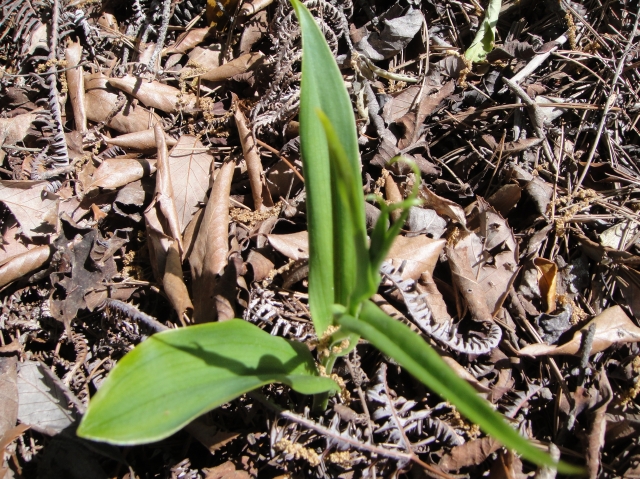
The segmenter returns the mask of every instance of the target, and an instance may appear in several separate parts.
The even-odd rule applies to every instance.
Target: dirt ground
[[[0,478],[148,478],[427,477],[554,478],[555,470],[538,469],[507,450],[364,340],[334,368],[347,387],[343,395],[331,398],[325,413],[310,413],[311,399],[275,383],[209,412],[170,438],[144,446],[118,447],[79,439],[74,433],[91,397],[116,363],[136,345],[158,330],[241,317],[274,335],[316,346],[307,300],[307,244],[304,185],[298,131],[301,47],[298,24],[287,0],[41,0],[0,0],[0,301],[0,444],[4,454]],[[470,62],[465,55],[489,8],[487,0],[306,0],[338,62],[352,100],[358,130],[364,191],[397,203],[419,182],[422,206],[414,207],[383,269],[383,283],[374,301],[390,314],[414,328],[522,434],[556,457],[584,466],[590,478],[640,477],[639,412],[640,270],[640,33],[637,0],[508,0],[501,3],[494,44],[481,62]],[[400,163],[388,163],[397,154],[414,160],[421,177]],[[372,226],[380,212],[373,200],[366,205],[367,225]],[[489,312],[489,320],[476,316],[478,302]]]

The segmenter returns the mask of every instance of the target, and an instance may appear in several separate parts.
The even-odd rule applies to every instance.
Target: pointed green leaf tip
[[[424,340],[405,325],[387,315],[372,302],[368,301],[363,304],[359,319],[344,315],[337,321],[349,331],[359,334],[385,354],[393,358],[405,369],[439,395],[454,405],[466,417],[478,425],[482,429],[507,447],[516,451],[524,458],[538,465],[552,467],[565,474],[580,474],[585,471],[581,468],[561,461],[557,462],[519,434],[516,430],[509,426],[501,415],[495,411],[487,401],[478,396],[474,389],[464,380],[460,378]]]
[[[317,333],[320,337],[333,322],[331,311],[332,303],[347,304],[357,282],[356,263],[356,246],[353,240],[353,233],[365,229],[364,200],[362,189],[359,154],[355,121],[350,99],[340,71],[322,33],[307,8],[298,1],[292,0],[292,4],[301,27],[303,49],[300,111],[299,115],[300,123],[301,149],[307,199],[307,216],[309,236],[309,300],[312,319]],[[335,142],[346,158],[345,167],[349,170],[352,183],[346,187],[359,198],[352,207],[357,210],[355,215],[348,214],[348,209],[339,193],[337,181],[346,181],[331,165],[328,139],[320,119],[317,114],[318,110],[322,111],[335,132]]]
[[[80,437],[121,445],[133,445],[158,441],[176,432],[198,416],[258,387],[274,382],[286,384],[302,394],[315,394],[328,391],[338,391],[337,384],[328,378],[318,376],[314,362],[306,345],[270,335],[252,324],[237,319],[219,323],[212,323],[163,332],[150,337],[125,356],[109,374],[92,400],[77,432]]]
[[[485,16],[470,47],[466,50],[464,56],[472,62],[480,62],[485,60],[488,53],[493,50],[495,38],[495,33],[502,2],[501,0],[490,0],[489,4],[485,10]]]

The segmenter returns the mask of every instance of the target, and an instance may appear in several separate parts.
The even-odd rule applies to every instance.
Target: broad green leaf
[[[479,62],[486,59],[487,54],[491,52],[494,46],[495,36],[495,32],[501,7],[501,0],[490,0],[489,4],[485,10],[485,16],[470,47],[465,52],[465,57],[472,62]]]
[[[478,396],[476,392],[467,382],[460,378],[424,340],[407,326],[388,316],[372,302],[368,301],[364,303],[358,319],[345,315],[339,318],[338,323],[348,330],[358,333],[381,351],[395,360],[404,368],[432,390],[454,405],[466,417],[507,447],[515,450],[526,459],[539,465],[553,466],[561,473],[581,473],[584,469],[562,462],[556,462],[550,457],[524,438],[497,413],[488,402]]]
[[[77,432],[80,437],[122,445],[131,445],[158,441],[174,433],[200,415],[260,386],[275,382],[286,384],[302,394],[314,394],[339,389],[330,378],[319,377],[311,355],[306,345],[272,336],[253,325],[241,320],[231,320],[220,323],[211,323],[163,332],[150,337],[125,356],[110,373],[91,402]]]
[[[332,322],[331,307],[334,302],[346,304],[357,280],[356,267],[356,246],[353,240],[353,231],[361,225],[345,219],[345,207],[336,190],[329,158],[329,149],[325,132],[317,113],[318,109],[324,112],[335,130],[337,138],[345,153],[354,183],[353,188],[361,198],[354,206],[359,212],[354,220],[365,224],[365,220],[355,119],[342,76],[322,33],[307,8],[297,0],[291,0],[301,26],[303,49],[300,114],[300,128],[303,168],[305,177],[310,254],[309,292],[311,313],[317,333],[320,337]]]
[[[342,289],[339,285],[345,281],[345,293],[349,294],[346,302],[338,302],[352,308],[353,312],[361,302],[371,297],[377,291],[378,283],[369,277],[369,254],[367,233],[365,223],[360,216],[363,210],[358,206],[363,204],[364,198],[360,181],[360,176],[354,177],[345,152],[341,144],[336,131],[328,117],[321,109],[317,113],[322,123],[328,143],[332,175],[333,187],[339,197],[336,203],[341,210],[340,216],[334,215],[334,225],[342,232],[342,237],[335,241],[346,241],[352,243],[355,256],[348,259],[355,264],[350,268],[336,269],[335,285],[337,290]],[[336,255],[344,250],[334,243],[335,262],[344,260]],[[345,278],[337,278],[339,272],[349,276]],[[342,224],[335,224],[336,217],[341,220]]]

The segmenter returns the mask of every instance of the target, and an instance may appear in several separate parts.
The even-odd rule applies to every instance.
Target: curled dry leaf
[[[412,237],[397,236],[387,256],[387,260],[391,261],[394,266],[398,267],[405,262],[402,274],[402,278],[416,280],[425,272],[433,273],[439,257],[443,250],[446,241],[443,239],[434,239],[430,238],[425,235],[420,235]]]
[[[501,216],[506,217],[511,210],[517,205],[521,198],[522,190],[520,186],[516,184],[506,184],[501,187],[486,200]]]
[[[52,247],[48,245],[41,245],[8,259],[0,267],[0,288],[40,268],[48,262],[52,253]]]
[[[65,57],[67,64],[66,76],[68,85],[69,95],[74,117],[75,126],[77,131],[83,134],[87,131],[87,119],[85,107],[85,101],[84,94],[85,90],[84,83],[84,75],[82,67],[78,66],[82,59],[82,47],[80,43],[72,43],[65,49]]]
[[[121,135],[113,138],[105,138],[106,143],[111,146],[118,146],[122,148],[145,152],[157,149],[156,148],[155,135],[154,128],[140,131]],[[168,146],[173,146],[177,144],[177,140],[165,134],[165,141]]]
[[[453,282],[464,299],[469,309],[473,319],[487,322],[492,320],[492,314],[489,309],[483,293],[482,287],[477,280],[471,265],[467,248],[446,246],[445,251],[450,265]]]
[[[3,357],[0,356],[0,438],[4,437],[5,433],[13,428],[16,424],[18,413],[18,400],[17,377],[17,357],[13,356]],[[1,452],[5,449],[0,449]]]
[[[178,250],[177,243],[173,242],[168,250],[167,255],[163,279],[163,284],[164,290],[179,318],[184,325],[183,317],[193,311],[193,305],[190,299],[188,291],[183,279],[182,268],[182,263],[180,257],[180,253]]]
[[[230,192],[235,165],[235,161],[229,160],[223,164],[217,173],[189,259],[193,283],[194,319],[195,323],[213,320],[212,313],[216,311],[216,304],[214,291],[218,278],[222,273],[228,261],[229,246],[228,242],[229,228],[229,214]]]
[[[210,172],[213,160],[212,156],[197,137],[190,135],[183,135],[170,153],[169,160],[174,196],[180,231],[183,232],[199,208],[199,204],[205,201],[210,182]]]
[[[306,259],[309,257],[308,236],[307,230],[290,234],[268,234],[267,238],[269,242],[274,249],[288,258],[294,260]]]
[[[249,177],[255,211],[259,211],[266,207],[268,208],[273,206],[273,202],[265,179],[260,156],[252,131],[248,128],[247,121],[243,113],[237,104],[237,98],[234,94],[234,100],[236,104],[234,115],[241,143]]]
[[[471,384],[478,392],[483,393],[490,393],[491,389],[479,382],[477,378],[470,373],[461,365],[453,358],[449,356],[442,356],[443,361],[456,372],[457,375]]]
[[[182,238],[178,220],[177,212],[174,201],[167,147],[164,138],[164,133],[159,125],[155,125],[155,133],[158,151],[156,182],[154,197],[144,214],[147,233],[149,240],[149,252],[154,275],[159,282],[163,280],[168,249],[175,240],[181,252],[183,251]]]
[[[100,73],[85,76],[85,106],[88,120],[98,123],[106,121],[108,127],[122,133],[129,133],[147,130],[161,121],[159,117],[142,106],[128,101],[120,108],[118,101],[118,94],[108,84],[108,77]]]
[[[391,175],[383,169],[383,176],[385,180],[385,198],[388,203],[398,203],[402,201],[403,197],[398,186]],[[391,212],[391,218],[393,222],[397,221],[400,217],[402,213],[400,210],[395,210]]]
[[[0,118],[0,147],[7,145],[14,145],[24,139],[32,123],[36,118],[39,113],[36,112],[17,115],[11,118]],[[4,150],[0,150],[0,164],[2,164],[5,154]]]
[[[489,148],[495,151],[500,151],[503,155],[506,154],[517,153],[539,145],[544,141],[540,138],[525,138],[515,141],[502,143],[498,142],[490,135],[483,135],[482,139]]]
[[[480,293],[489,309],[490,316],[495,315],[502,305],[515,278],[518,271],[518,245],[511,229],[503,218],[494,211],[487,203],[480,199],[479,204],[481,210],[478,217],[479,223],[478,233],[463,233],[455,246],[455,250],[466,250],[467,260],[472,269],[471,279],[476,282],[480,289]]]
[[[605,442],[605,435],[607,428],[607,408],[613,397],[613,392],[609,381],[605,371],[603,369],[599,374],[599,390],[600,402],[596,409],[592,413],[591,429],[588,438],[588,446],[586,452],[586,463],[589,473],[589,479],[598,479],[601,462],[601,451]]]
[[[449,453],[444,455],[438,466],[445,471],[456,471],[462,468],[480,464],[501,447],[501,443],[490,437],[484,437],[484,438],[472,440],[462,445],[453,447]]]
[[[86,188],[89,190],[97,188],[115,189],[140,179],[156,172],[156,161],[144,159],[122,158],[111,158],[103,161],[93,175],[93,182]]]
[[[19,399],[18,419],[23,423],[29,425],[38,430],[51,435],[57,434],[74,422],[76,418],[76,414],[68,408],[69,401],[66,396],[73,394],[64,389],[62,381],[53,381],[52,376],[45,371],[46,365],[36,361],[26,361],[19,366],[17,382]]]
[[[549,260],[541,257],[536,257],[533,262],[538,272],[538,284],[544,304],[547,306],[546,313],[552,313],[556,308],[556,281],[558,268],[555,262]]]
[[[542,344],[530,344],[519,351],[519,355],[535,356],[567,354],[568,355],[575,355],[579,353],[583,336],[592,324],[595,325],[595,332],[590,355],[603,351],[614,344],[633,342],[640,342],[640,330],[625,313],[621,307],[616,305],[607,309],[597,316],[576,332],[571,340],[561,346]]]
[[[259,61],[265,56],[262,52],[255,52],[242,55],[231,61],[199,75],[195,74],[191,77],[199,76],[203,80],[211,81],[215,82],[224,81],[236,75],[244,73],[257,66]]]
[[[183,32],[171,46],[163,49],[162,56],[164,56],[176,53],[185,53],[200,44],[209,35],[210,29],[208,28],[195,28],[185,32]]]
[[[423,200],[423,206],[435,210],[439,215],[447,217],[452,220],[457,222],[466,229],[466,216],[463,209],[456,203],[447,199],[441,197],[432,192],[424,184],[420,189],[419,198]]]
[[[57,223],[58,209],[58,198],[54,195],[47,193],[45,188],[49,182],[43,181],[24,181],[0,180],[0,200],[10,209],[22,228],[22,233],[29,238],[36,236],[48,235],[55,231]]]
[[[156,81],[148,82],[139,77],[128,75],[121,78],[110,78],[108,81],[109,85],[113,86],[133,96],[149,108],[155,108],[170,114],[179,112],[190,113],[197,111],[197,98],[194,94],[188,93],[182,93],[180,89]]]

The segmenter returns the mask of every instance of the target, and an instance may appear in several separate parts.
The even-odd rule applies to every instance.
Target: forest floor
[[[311,399],[274,384],[209,412],[167,439],[142,446],[118,447],[79,439],[74,432],[91,398],[120,358],[155,331],[238,317],[315,350],[307,300],[307,233],[298,119],[301,47],[298,25],[287,0],[151,0],[0,0],[0,301],[0,449],[0,478],[123,478],[428,477],[553,478],[557,472],[534,467],[487,436],[457,411],[364,341],[335,365],[348,393],[331,398],[325,413],[310,413]],[[391,253],[385,280],[375,300],[384,310],[417,329],[475,389],[543,450],[586,468],[590,477],[640,477],[640,327],[640,36],[638,3],[627,0],[506,0],[501,7],[493,48],[484,61],[472,64],[463,58],[485,16],[486,0],[304,0],[323,29],[352,98],[359,136],[364,191],[397,202],[419,181],[422,206],[414,207]],[[468,297],[455,278],[462,267],[482,294]],[[468,304],[486,303],[492,324],[475,322]],[[412,316],[417,301],[431,312],[431,326]],[[415,161],[422,175],[389,160],[401,154]],[[380,212],[373,201],[366,208],[368,226]],[[435,335],[434,324],[445,325],[450,336]]]

